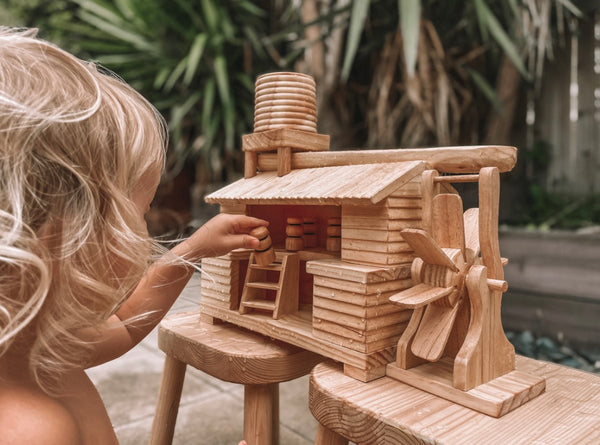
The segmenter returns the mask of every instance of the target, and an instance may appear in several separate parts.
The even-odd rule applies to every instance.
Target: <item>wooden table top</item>
[[[600,444],[600,376],[555,364],[517,356],[516,365],[517,370],[546,377],[546,392],[500,418],[491,417],[414,388],[389,377],[385,377],[366,383],[361,382],[343,374],[341,365],[328,361],[317,365],[311,373],[309,406],[314,417],[325,427],[359,444],[414,444],[431,443],[462,444]]]

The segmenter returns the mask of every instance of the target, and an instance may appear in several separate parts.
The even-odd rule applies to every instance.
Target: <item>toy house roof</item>
[[[280,204],[313,205],[372,204],[376,204],[427,168],[428,164],[423,161],[383,163],[296,169],[283,176],[277,176],[277,172],[273,171],[260,173],[253,177],[241,179],[205,197],[207,203],[230,204],[238,203],[249,204]]]

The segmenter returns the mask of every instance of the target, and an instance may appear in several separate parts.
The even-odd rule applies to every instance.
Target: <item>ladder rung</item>
[[[248,266],[252,269],[258,270],[275,271],[281,271],[283,266],[279,263],[273,263],[268,265],[251,264]]]
[[[275,308],[275,302],[270,300],[252,300],[250,301],[245,301],[241,303],[244,307],[247,307],[257,309],[268,310],[273,311]]]
[[[246,287],[261,289],[273,290],[277,290],[279,289],[279,285],[277,283],[269,282],[248,282]]]

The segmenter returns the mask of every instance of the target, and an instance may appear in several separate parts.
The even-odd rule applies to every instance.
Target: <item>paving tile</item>
[[[280,398],[280,423],[302,437],[313,442],[316,434],[317,426],[317,422],[310,412],[308,403],[309,375],[287,382],[279,384]],[[282,441],[282,444],[288,443]]]
[[[221,394],[208,400],[187,405],[181,408],[178,416],[173,445],[179,445],[196,444],[200,445],[209,444],[236,444],[243,438],[243,399],[233,397],[229,394]]]
[[[243,429],[243,403],[241,399],[233,397],[228,394],[219,394],[209,399],[188,403],[182,403],[179,409],[173,441],[173,445],[236,444],[241,440]],[[148,442],[152,423],[152,417],[147,417],[115,428],[120,445],[133,445],[144,444]]]
[[[115,431],[120,445],[146,445],[149,441],[152,424],[152,417],[145,417],[143,418],[125,425],[115,426]]]
[[[118,359],[103,365],[88,370],[88,374],[96,386],[106,406],[112,422],[115,427],[121,426],[148,416],[153,418],[161,379],[164,360],[164,354],[150,350],[144,345],[139,345],[131,351]],[[209,397],[223,391],[207,379],[200,379],[190,374],[185,377],[181,403],[184,404],[196,400]]]

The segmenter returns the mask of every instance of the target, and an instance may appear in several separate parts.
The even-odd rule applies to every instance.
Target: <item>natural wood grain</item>
[[[471,250],[472,254],[476,257],[478,257],[480,252],[479,235],[479,226],[478,222],[479,216],[479,208],[470,208],[465,211],[463,217],[464,221],[465,235],[465,247]]]
[[[475,174],[476,175],[456,175],[442,176],[438,176],[433,180],[437,183],[461,183],[478,182],[480,176]]]
[[[397,306],[390,303],[386,303],[368,306],[359,305],[346,301],[329,298],[332,294],[328,294],[326,289],[317,289],[314,294],[322,297],[313,301],[313,308],[321,308],[325,310],[335,311],[360,319],[362,323],[367,319],[376,319],[379,317],[387,317],[393,313],[396,321],[402,318],[398,315],[399,309]]]
[[[291,171],[291,161],[292,147],[280,147],[277,149],[278,157],[278,168],[277,172],[278,176],[283,176],[287,174]]]
[[[490,167],[481,169],[480,175],[479,196],[479,237],[481,253],[483,264],[487,267],[488,277],[495,279],[504,279],[504,275],[500,253],[498,237],[499,199],[500,192],[499,175],[499,171],[497,168]]]
[[[276,320],[284,315],[293,314],[298,311],[299,307],[299,256],[296,254],[284,253],[282,260],[282,270],[280,274],[278,285],[279,288],[275,299],[276,309],[273,315]]]
[[[291,72],[271,72],[269,73],[262,74],[256,78],[256,87],[259,88],[266,85],[270,86],[274,84],[278,85],[286,83],[292,83],[295,88],[300,84],[305,85],[309,88],[316,89],[316,84],[314,78],[311,76],[303,73]]]
[[[244,178],[250,178],[256,175],[258,166],[258,153],[250,151],[246,151],[244,155],[245,159],[244,170]]]
[[[365,295],[380,295],[386,292],[398,292],[399,290],[408,288],[412,283],[410,279],[387,280],[380,282],[369,281],[364,283],[353,281],[349,281],[323,276],[315,275],[314,281],[315,285],[329,288],[334,292],[339,292],[346,298],[351,298],[350,294],[354,294],[358,297]],[[387,298],[386,301],[378,301],[378,303],[388,303]]]
[[[422,202],[422,207],[423,207],[421,228],[431,234],[432,232],[433,204],[433,199],[440,191],[440,184],[435,183],[435,179],[439,174],[437,170],[425,170],[422,174],[421,182]]]
[[[405,229],[401,234],[419,257],[412,262],[411,274],[415,286],[392,297],[391,301],[405,307],[421,308],[421,302],[426,302],[423,311],[415,311],[407,329],[399,340],[397,364],[407,372],[395,373],[407,382],[420,358],[436,363],[444,354],[454,362],[450,380],[453,390],[449,392],[457,403],[461,403],[460,391],[469,391],[514,371],[514,349],[506,339],[501,325],[500,308],[501,295],[508,285],[503,279],[502,260],[500,256],[497,237],[499,197],[499,173],[496,167],[481,168],[480,174],[458,178],[465,181],[479,179],[479,209],[462,212],[462,200],[457,194],[437,193],[433,184],[440,183],[432,170],[425,171],[422,176],[423,204],[431,207],[431,238],[425,230]],[[484,266],[472,265],[481,249],[483,265],[489,264],[492,271]],[[436,366],[420,367],[432,371],[431,378],[435,378]],[[433,299],[437,294],[449,294],[440,299]],[[428,379],[424,373],[418,377],[419,381]],[[465,281],[468,291],[464,288]]]
[[[304,122],[299,120],[293,119],[285,119],[287,120],[279,119],[272,119],[268,121],[258,122],[255,123],[254,130],[255,133],[260,132],[281,128],[301,130],[301,131],[308,132],[317,133],[316,124],[312,122]],[[290,161],[291,164],[291,158]]]
[[[279,440],[279,410],[278,383],[294,379],[306,374],[322,357],[307,351],[242,329],[228,324],[212,324],[205,322],[208,315],[197,310],[168,316],[159,324],[158,345],[166,354],[165,364],[150,443],[154,445],[171,444],[185,373],[186,366],[190,365],[219,379],[245,385],[244,407],[244,437],[248,445],[277,444]]]
[[[202,300],[200,307],[202,312],[217,319],[224,320],[266,336],[273,337],[290,344],[339,361],[365,371],[364,374],[370,378],[378,378],[385,374],[385,365],[395,359],[395,346],[380,348],[374,352],[366,353],[354,350],[334,342],[314,336],[312,329],[312,316],[311,312],[300,310],[296,314],[283,317],[277,321],[270,316],[262,314],[243,315],[229,309],[221,302],[214,300]],[[400,324],[399,330],[403,330],[404,324]],[[375,369],[380,371],[377,373],[371,373]]]
[[[338,261],[328,261],[312,261],[307,266],[307,271],[314,274],[313,289],[313,333],[315,337],[358,351],[368,353],[391,347],[395,345],[411,312],[389,303],[386,297],[408,286],[410,281],[406,279],[407,269],[360,266]]]
[[[397,227],[421,227],[420,219],[422,212],[419,198],[388,197],[377,205],[350,205],[342,207],[342,218],[344,222],[342,230],[342,257],[346,262],[388,265],[393,264],[400,264],[412,261],[412,247],[405,242]]]
[[[288,100],[297,100],[312,103],[314,104],[314,93],[309,90],[302,90],[301,88],[294,90],[290,88],[283,87],[279,88],[265,88],[257,91],[255,95],[255,99],[257,102],[269,101],[270,99],[283,101]]]
[[[418,149],[372,150],[337,151],[317,153],[294,153],[292,157],[292,168],[297,169],[358,164],[365,164],[399,162],[419,160],[427,162],[433,168],[445,173],[477,173],[482,167],[495,166],[502,172],[507,172],[514,168],[517,158],[517,148],[508,146],[464,146],[460,147],[449,147]],[[272,155],[264,154],[259,156],[259,167],[261,171],[276,170],[276,160]]]
[[[361,205],[357,205],[349,206],[344,209],[342,216],[344,220],[352,218],[365,218],[369,217],[374,218],[400,219],[407,220],[420,219],[422,215],[421,208],[416,206],[408,208],[406,207],[392,207],[387,199],[376,206],[372,204],[367,206]]]
[[[399,367],[403,369],[409,369],[426,362],[425,360],[415,355],[412,351],[412,344],[416,333],[420,324],[426,306],[422,306],[413,310],[410,320],[400,338],[397,345],[396,364]]]
[[[255,309],[271,312],[273,318],[277,319],[286,314],[293,314],[298,310],[299,300],[299,256],[294,253],[278,251],[275,255],[275,262],[264,265],[256,263],[256,253],[251,253],[238,312],[245,314]],[[277,280],[271,281],[269,272],[277,272]]]
[[[307,271],[311,273],[320,275],[324,277],[335,278],[362,283],[367,283],[380,282],[394,280],[403,280],[410,277],[410,267],[403,265],[399,266],[381,267],[345,263],[337,259],[313,261],[307,263]]]
[[[294,170],[284,176],[278,177],[276,171],[261,173],[253,177],[239,180],[205,197],[206,202],[223,204],[228,203],[262,205],[316,205],[320,206],[333,205],[342,205],[377,204],[392,195],[425,169],[426,163],[419,161],[413,162],[361,165]]]
[[[366,383],[359,383],[342,374],[340,365],[325,363],[317,365],[311,375],[309,401],[311,411],[317,420],[331,430],[360,445],[381,444],[419,444],[428,443],[451,444],[484,444],[495,445],[516,444],[600,444],[600,377],[562,366],[517,356],[517,371],[546,380],[546,392],[500,418],[494,418],[407,385],[388,377]]]
[[[394,220],[390,219],[362,218],[358,217],[354,217],[344,221],[344,226],[342,230],[349,229],[357,229],[361,231],[366,230],[377,230],[391,233],[391,236],[396,236],[395,233],[407,228],[420,228],[421,224],[421,221],[417,219],[398,219]],[[365,232],[364,237],[369,235]]]
[[[266,90],[274,88],[292,88],[296,90],[305,90],[311,92],[312,94],[316,93],[316,85],[314,79],[308,75],[296,73],[270,73],[267,75],[262,75],[257,78],[255,85],[255,90],[260,93]]]
[[[413,341],[411,349],[414,354],[429,361],[435,361],[439,360],[444,352],[456,318],[460,305],[456,304],[452,307],[433,304],[429,304],[425,309],[422,319]]]
[[[259,246],[255,250],[254,254],[254,258],[257,264],[265,266],[271,264],[275,259],[275,253],[273,247],[272,241],[269,230],[264,226],[259,226],[251,231],[249,234],[259,240]]]
[[[242,143],[249,165],[245,177],[206,197],[206,201],[231,207],[244,206],[246,214],[269,219],[275,245],[297,252],[298,274],[277,284],[272,281],[273,270],[262,270],[255,280],[247,279],[257,273],[249,265],[239,314],[231,310],[224,295],[232,286],[225,271],[218,269],[219,279],[203,286],[202,311],[208,316],[225,320],[326,355],[342,362],[346,374],[361,380],[370,380],[385,374],[386,361],[398,345],[397,363],[405,374],[439,388],[438,375],[444,375],[443,391],[462,403],[465,390],[481,390],[490,380],[511,387],[510,380],[496,380],[512,375],[515,351],[508,348],[500,323],[500,298],[508,283],[504,281],[497,240],[499,172],[512,170],[516,161],[516,148],[507,146],[475,146],[411,149],[328,152],[329,139],[317,134],[314,80],[309,76],[281,73],[259,77],[256,84],[255,133],[243,137]],[[463,213],[462,200],[452,183],[479,182],[480,208]],[[541,384],[536,384],[511,395],[518,400],[534,397]],[[304,217],[313,217],[321,228],[302,234]],[[322,258],[325,247],[336,261],[312,262],[311,258]],[[298,219],[298,228],[285,224],[287,215]],[[286,299],[283,294],[295,295],[300,279],[300,298]],[[237,261],[242,276],[241,260],[229,258],[232,269]],[[325,223],[333,215],[338,221]]]
[[[313,119],[316,123],[317,117],[317,112],[315,107],[302,105],[302,106],[281,105],[267,104],[263,104],[259,109],[255,110],[255,119],[260,117],[273,115],[278,114],[299,114],[306,117],[304,118]]]
[[[260,133],[253,133],[242,136],[242,149],[246,152],[257,152],[272,151],[276,150],[280,147],[290,147],[295,150],[301,150],[315,152],[329,150],[330,136],[326,135],[285,128],[282,128],[265,131]]]
[[[350,250],[369,251],[374,252],[395,254],[396,253],[412,253],[413,251],[412,247],[405,242],[401,241],[397,242],[381,242],[376,240],[366,239],[353,239],[344,237],[341,242],[341,246],[345,249]]]
[[[202,260],[202,273],[201,287],[203,295],[223,301],[227,303],[229,308],[233,310],[237,310],[241,295],[239,281],[242,279],[240,273],[240,261],[231,261],[231,255],[225,257],[215,258],[206,258]]]
[[[435,364],[427,363],[408,370],[401,369],[393,364],[388,365],[386,372],[388,376],[430,393],[471,409],[493,417],[500,417],[515,409],[544,392],[545,388],[545,378],[520,371],[512,371],[497,378],[468,391],[464,391],[454,387],[452,383],[452,363],[449,359]]]
[[[420,257],[425,263],[443,266],[455,271],[459,271],[456,266],[433,239],[429,233],[418,229],[406,229],[402,231],[402,235],[408,243],[415,251],[416,255]]]
[[[446,248],[453,248],[461,250],[461,252],[465,253],[465,235],[462,199],[457,195],[444,193],[434,197],[432,204],[432,217],[433,221],[432,236],[438,246]]]
[[[259,445],[266,444],[279,445],[279,390],[277,384],[252,385],[248,384],[244,386],[244,439],[248,445]]]
[[[166,317],[159,326],[159,348],[168,355],[224,381],[245,384],[264,384],[288,381],[306,374],[322,358],[312,352],[227,324],[211,325],[200,321],[200,311],[191,311]]]
[[[220,211],[221,213],[232,214],[240,214],[244,215],[246,214],[247,206],[244,204],[240,204],[231,203],[227,204],[224,204],[220,205]]]
[[[257,121],[264,120],[273,118],[276,119],[288,119],[286,118],[306,120],[310,122],[316,122],[316,116],[310,113],[299,112],[295,111],[263,111],[263,112],[256,114],[254,120],[256,124]]]
[[[515,365],[514,348],[505,336],[501,319],[501,308],[502,290],[488,287],[487,278],[503,281],[504,275],[498,240],[499,184],[499,170],[491,167],[480,170],[479,199],[479,216],[478,221],[481,255],[484,266],[473,266],[469,271],[466,278],[470,304],[471,320],[465,340],[455,359],[455,384],[457,388],[467,390],[512,371]]]
[[[443,297],[447,296],[455,289],[451,287],[444,288],[431,286],[430,284],[423,283],[419,283],[400,293],[393,295],[389,298],[390,302],[401,305],[406,308],[415,309],[431,303],[438,300]]]
[[[315,444],[326,445],[348,445],[348,440],[329,429],[324,427],[319,424],[317,430],[315,440]]]
[[[185,374],[186,364],[170,356],[166,356],[162,374],[157,404],[157,409],[153,421],[149,444],[152,445],[167,445],[172,443]]]
[[[467,390],[512,371],[515,366],[515,357],[514,348],[508,341],[502,329],[500,307],[501,292],[489,289],[487,282],[487,272],[485,266],[473,266],[467,276],[466,281],[470,302],[471,320],[465,341],[455,359],[455,369],[454,383],[457,388]]]

